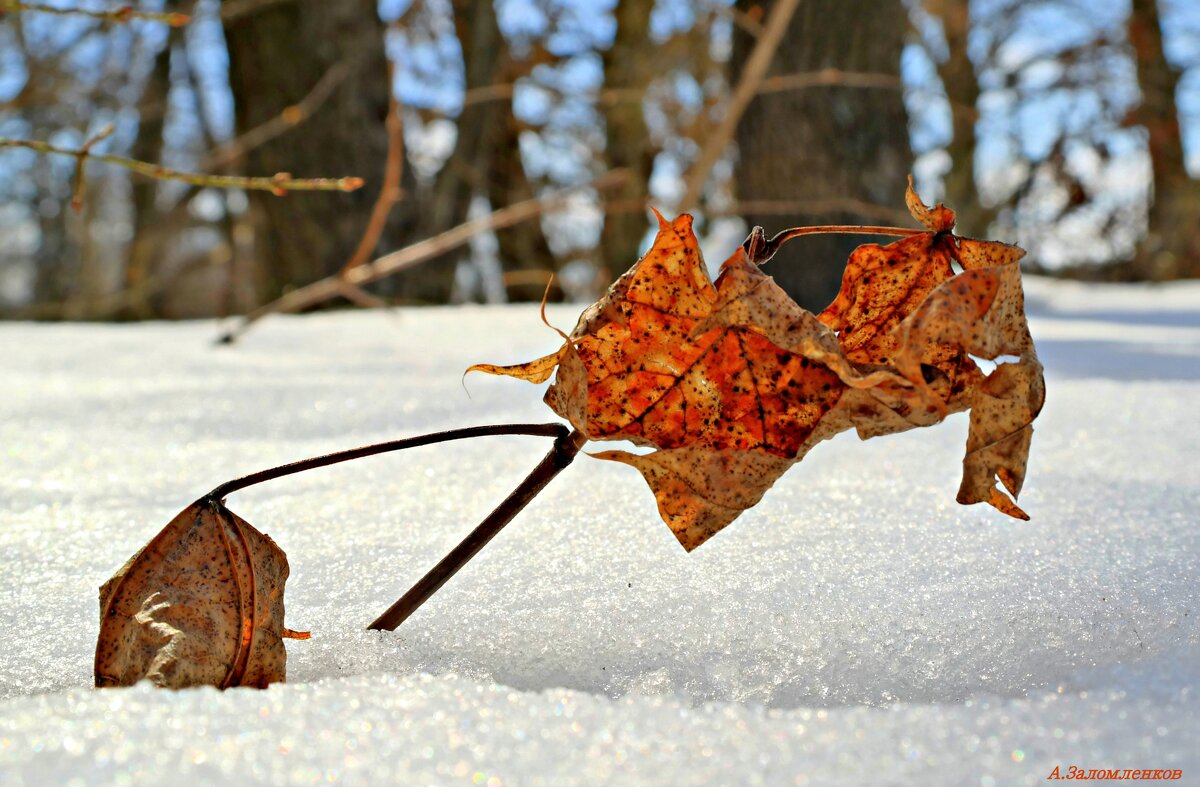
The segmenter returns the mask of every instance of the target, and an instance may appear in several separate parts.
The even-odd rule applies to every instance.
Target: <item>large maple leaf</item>
[[[715,284],[710,281],[687,214],[669,222],[659,215],[659,231],[652,248],[583,315],[560,351],[519,366],[475,365],[471,369],[541,382],[558,373],[545,398],[550,407],[591,440],[629,440],[658,449],[646,455],[607,450],[594,456],[630,464],[641,471],[654,491],[662,516],[685,548],[693,549],[757,502],[782,473],[818,442],[852,427],[864,438],[934,423],[956,410],[973,409],[960,503],[988,502],[1012,516],[1026,517],[994,484],[997,477],[1015,497],[1022,484],[1032,422],[1042,402],[1041,372],[1024,318],[1016,246],[953,237],[953,213],[942,206],[926,208],[909,186],[909,210],[929,230],[886,246],[864,245],[851,257],[838,298],[818,317],[800,307],[760,269],[754,243],[739,249],[724,262]],[[1002,364],[986,378],[969,356],[991,359],[1004,355],[1020,356],[1016,364]],[[955,276],[952,259],[967,270]]]

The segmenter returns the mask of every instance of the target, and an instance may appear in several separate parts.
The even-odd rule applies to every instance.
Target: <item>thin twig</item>
[[[508,424],[479,426],[462,428],[364,446],[295,462],[261,471],[228,481],[216,487],[202,499],[220,501],[232,493],[257,484],[305,471],[366,457],[405,449],[455,440],[489,436],[512,435],[544,436],[560,438],[566,436],[570,429],[560,423],[540,424]]]
[[[385,228],[390,212],[403,195],[401,187],[405,157],[402,113],[393,83],[394,69],[392,62],[387,63],[389,105],[385,124],[388,140],[384,182],[373,208],[365,231],[353,254],[346,261],[340,270],[342,274],[365,263],[376,247]]]
[[[84,162],[91,154],[91,150],[95,145],[111,136],[115,131],[115,127],[111,124],[106,124],[97,134],[85,141],[76,157],[75,173],[75,183],[70,204],[73,210],[77,213],[82,209],[84,192],[86,187],[86,178],[84,168]]]
[[[243,334],[253,323],[270,314],[296,312],[315,306],[341,294],[345,282],[360,286],[371,283],[440,255],[464,244],[481,233],[511,226],[563,205],[578,191],[588,188],[608,190],[622,183],[630,174],[625,170],[614,170],[590,182],[561,190],[549,195],[520,202],[468,221],[442,233],[353,268],[344,274],[340,272],[294,290],[256,309],[243,317],[238,325],[221,336],[217,343],[230,344]]]
[[[511,98],[515,90],[515,81],[511,81],[475,87],[465,91],[463,95],[462,105],[464,109],[469,106],[480,103]]]
[[[155,179],[177,181],[208,188],[234,188],[269,191],[281,197],[292,191],[353,191],[363,186],[363,179],[356,177],[295,179],[288,173],[278,173],[270,177],[248,177],[181,172],[159,165],[110,154],[97,154],[85,149],[66,149],[40,141],[4,138],[0,137],[0,147],[16,147],[29,149],[43,154],[70,156],[80,160],[88,158],[97,161],[123,167],[142,176]]]
[[[860,88],[901,89],[905,87],[901,79],[895,75],[879,72],[860,72],[827,68],[818,70],[779,75],[764,78],[756,89],[754,95],[831,86]],[[602,88],[590,94],[581,95],[541,81],[529,80],[526,85],[559,97],[586,98],[599,105],[613,105],[625,102],[638,104],[645,99],[648,87]],[[471,88],[463,93],[462,107],[493,101],[512,99],[517,81],[506,81]],[[417,110],[424,116],[446,117],[455,113],[424,107]]]
[[[732,137],[744,111],[757,92],[800,0],[779,0],[773,7],[746,63],[740,78],[718,127],[705,140],[699,156],[689,172],[685,195],[678,208],[678,212],[685,212],[697,203],[709,173],[721,156]]]
[[[739,9],[734,5],[728,5],[718,2],[711,2],[701,4],[708,11],[727,18],[751,36],[756,38],[762,34],[764,26],[752,15]]]
[[[569,431],[562,426],[562,431],[556,438],[553,448],[535,468],[492,513],[487,516],[474,530],[397,601],[367,627],[372,630],[394,630],[426,601],[469,561],[497,534],[555,477],[573,461],[587,440],[586,436],[577,431]]]
[[[368,292],[362,288],[343,279],[340,283],[341,287],[340,294],[350,302],[355,304],[363,308],[383,308],[389,306],[389,303],[385,300]]]
[[[102,21],[120,24],[125,24],[135,19],[165,23],[173,27],[180,27],[190,23],[190,18],[187,14],[177,13],[146,12],[135,10],[131,5],[125,5],[112,10],[90,10],[79,8],[66,8],[51,6],[39,3],[29,3],[22,0],[1,0],[0,11],[7,12],[30,12],[66,16],[82,16]]]
[[[303,123],[322,105],[352,70],[346,62],[339,61],[328,69],[300,101],[285,108],[277,115],[214,149],[205,160],[201,168],[205,170],[216,169],[237,159],[254,149]]]
[[[342,60],[328,69],[301,101],[283,109],[278,115],[245,132],[234,139],[213,148],[198,167],[201,172],[210,173],[220,169],[272,139],[298,126],[309,119],[353,69]],[[145,228],[150,240],[177,232],[182,224],[189,220],[188,211],[191,201],[202,185],[189,185],[166,213],[160,216],[153,225]],[[364,306],[385,305],[383,301],[347,283],[343,293],[347,298]],[[108,312],[98,312],[93,317],[100,318],[127,305],[125,300],[113,300]],[[54,308],[54,304],[47,304],[46,308]]]

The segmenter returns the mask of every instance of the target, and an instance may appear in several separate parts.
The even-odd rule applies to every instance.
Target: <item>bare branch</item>
[[[389,107],[385,124],[388,135],[388,146],[384,182],[373,208],[365,231],[356,249],[340,270],[344,273],[366,262],[377,245],[385,227],[391,210],[403,195],[401,186],[405,156],[402,113],[393,84],[394,66],[388,61],[388,83]]]
[[[90,156],[92,147],[111,136],[115,130],[114,125],[108,124],[101,129],[97,134],[84,142],[77,157],[75,168],[75,182],[71,202],[72,209],[78,213],[82,207],[84,191],[86,187],[84,164],[85,160]]]
[[[176,181],[209,188],[234,188],[269,191],[281,197],[292,191],[353,191],[363,186],[363,179],[356,177],[295,179],[288,173],[279,173],[269,177],[246,177],[182,172],[151,163],[109,154],[96,154],[91,152],[87,145],[78,149],[69,149],[58,147],[42,141],[14,139],[0,137],[0,147],[26,148],[42,154],[69,156],[78,159],[77,172],[86,158],[122,167],[143,176],[155,179]]]
[[[825,86],[839,86],[861,88],[904,89],[903,81],[896,75],[884,73],[846,71],[834,68],[827,68],[816,71],[804,72],[776,76],[763,79],[756,94],[763,94]]]
[[[190,16],[180,13],[145,12],[136,10],[130,5],[121,6],[115,9],[106,11],[75,8],[63,8],[37,3],[29,3],[22,0],[0,0],[0,11],[13,13],[22,12],[40,13],[63,16],[81,16],[111,23],[125,24],[135,19],[165,23],[173,27],[180,27],[190,23]]]
[[[579,191],[590,188],[603,191],[618,186],[630,176],[626,170],[615,170],[587,183],[561,190],[549,195],[520,202],[468,221],[437,235],[348,270],[322,279],[294,290],[244,316],[238,325],[221,336],[218,343],[228,344],[233,342],[258,320],[273,313],[290,313],[310,308],[344,293],[346,282],[360,287],[421,263],[462,245],[481,233],[511,226],[561,206]]]
[[[355,304],[363,308],[383,308],[389,306],[388,302],[370,293],[358,286],[343,279],[339,280],[340,288],[340,294],[350,302]]]
[[[756,16],[739,9],[734,5],[727,5],[717,2],[706,2],[701,4],[703,8],[711,13],[729,18],[733,23],[750,35],[757,38],[763,31],[763,25],[757,20],[761,13]]]
[[[329,97],[353,70],[344,62],[338,62],[329,68],[300,101],[283,109],[278,115],[214,149],[203,163],[202,170],[216,169],[238,159],[254,149],[299,125],[309,118]]]
[[[300,101],[282,110],[279,115],[245,132],[236,138],[214,148],[200,164],[199,171],[208,173],[221,168],[240,158],[259,146],[307,121],[332,93],[334,89],[352,73],[353,67],[342,61],[329,68]],[[173,207],[153,226],[148,228],[149,232],[163,235],[178,231],[180,217],[186,214],[191,200],[202,186],[194,185],[178,197]],[[370,299],[374,297],[360,291],[354,294],[360,300]]]
[[[515,82],[511,81],[476,87],[465,91],[463,97],[463,108],[475,104],[512,98],[515,88]]]

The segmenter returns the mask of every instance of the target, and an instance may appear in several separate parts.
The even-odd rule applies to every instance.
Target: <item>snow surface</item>
[[[289,555],[288,626],[313,631],[313,640],[289,643],[289,683],[265,690],[92,690],[91,663],[98,624],[97,587],[179,510],[223,480],[286,461],[384,439],[473,424],[553,420],[533,385],[475,375],[460,381],[468,363],[527,361],[559,343],[530,307],[471,307],[270,318],[233,348],[212,347],[213,324],[0,325],[0,784],[104,783],[707,784],[1039,784],[1058,767],[1183,769],[1183,783],[1200,783],[1200,478],[1196,386],[1200,376],[1200,286],[1100,287],[1029,281],[1033,330],[1048,370],[1048,399],[1035,436],[1022,524],[986,508],[955,505],[967,418],[863,444],[849,434],[819,447],[740,520],[689,556],[658,519],[651,494],[632,468],[581,457],[464,570],[395,633],[367,633],[364,627],[464,535],[540,459],[549,441],[525,437],[482,439],[415,449],[279,480],[230,496],[230,507],[276,539]],[[569,328],[578,309],[560,306],[550,318]]]

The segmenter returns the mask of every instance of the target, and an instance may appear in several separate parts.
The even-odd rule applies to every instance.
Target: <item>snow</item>
[[[393,634],[363,628],[499,502],[550,446],[544,438],[479,439],[416,449],[278,480],[230,496],[230,507],[277,540],[290,558],[287,625],[314,631],[311,641],[289,642],[289,683],[261,691],[90,689],[99,585],[179,510],[223,480],[286,461],[379,440],[474,424],[554,421],[534,385],[461,373],[470,362],[522,362],[556,349],[558,340],[529,307],[469,307],[270,318],[233,348],[214,348],[212,323],[116,325],[0,324],[0,557],[0,784],[107,783],[597,784],[1040,784],[1055,767],[1181,769],[1184,783],[1200,779],[1200,488],[1196,383],[1200,378],[1200,286],[1090,286],[1033,279],[1027,285],[1034,334],[1047,367],[1048,393],[1021,502],[1033,521],[1014,522],[985,507],[954,504],[967,419],[863,444],[849,434],[819,447],[753,510],[689,556],[658,519],[651,494],[633,469],[581,457],[429,603]],[[578,309],[558,306],[550,320],[570,327]]]

